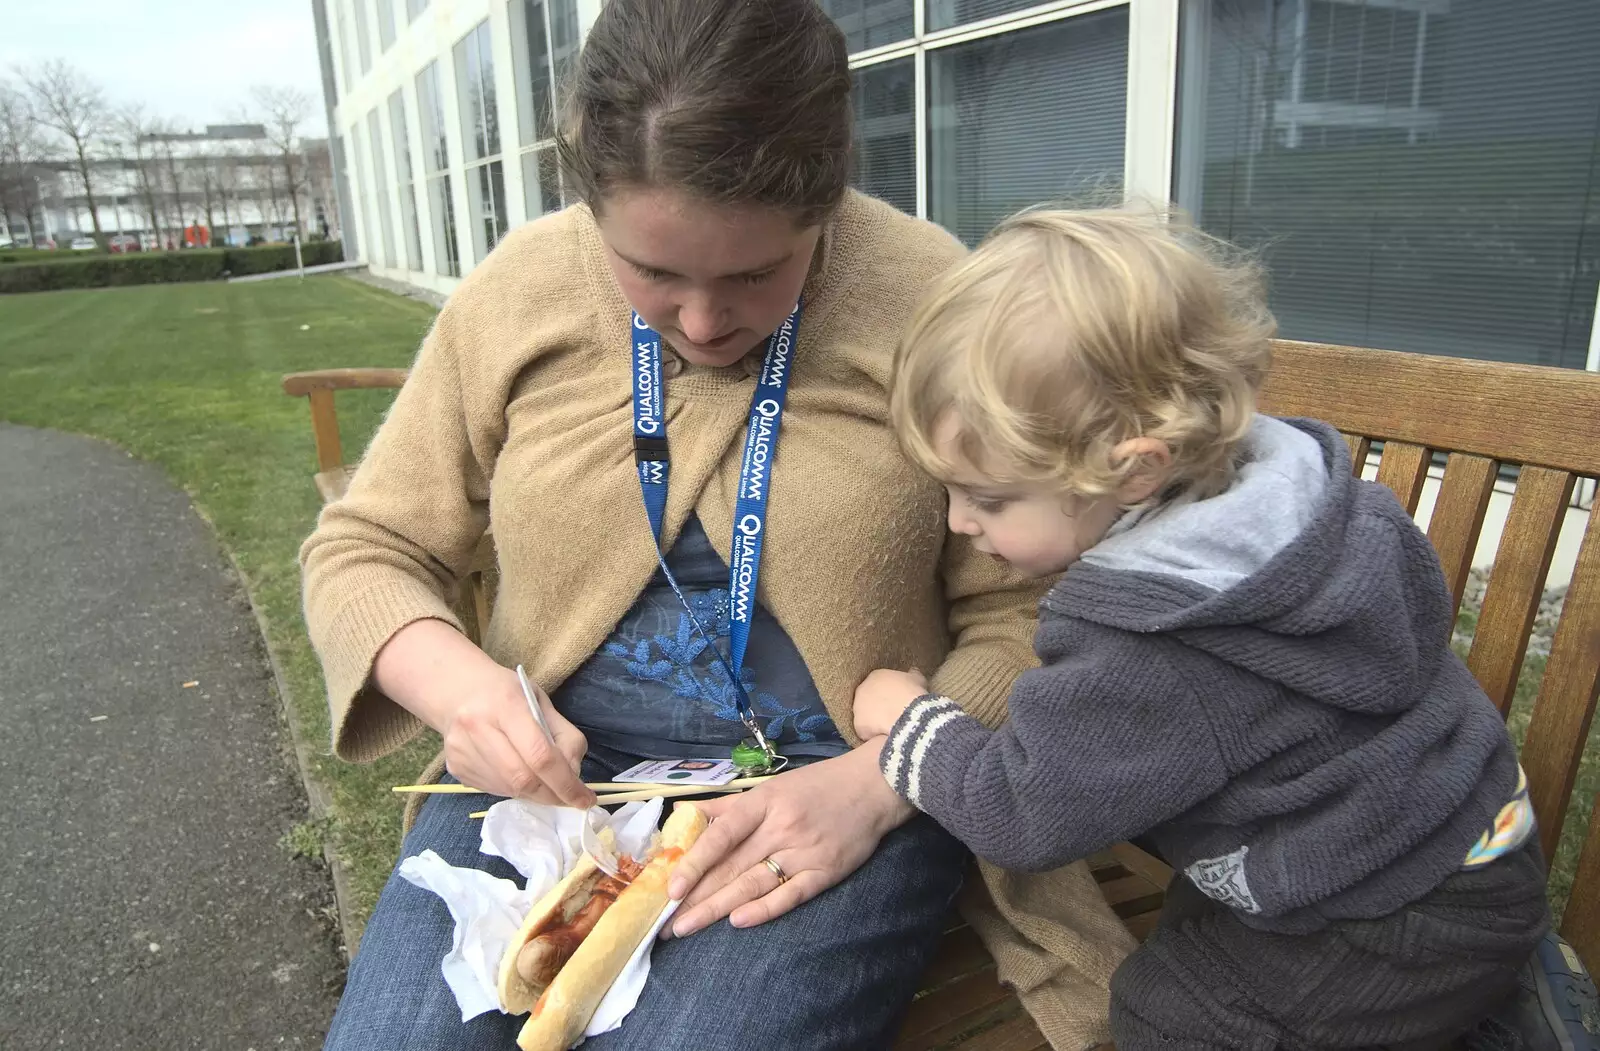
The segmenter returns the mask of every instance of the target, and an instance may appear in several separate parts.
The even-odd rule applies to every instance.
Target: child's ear
[[[1124,506],[1135,506],[1147,500],[1161,490],[1170,478],[1172,467],[1172,452],[1166,443],[1152,437],[1138,437],[1121,442],[1113,451],[1114,461],[1136,463],[1134,471],[1117,491],[1117,502]]]

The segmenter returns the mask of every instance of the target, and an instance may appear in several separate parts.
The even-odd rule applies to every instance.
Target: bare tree
[[[264,192],[262,199],[261,213],[263,218],[263,237],[267,232],[267,228],[269,224],[278,228],[281,235],[285,217],[283,213],[280,180],[280,172],[276,157],[263,157],[260,162],[258,172],[258,185]]]
[[[161,121],[149,115],[142,104],[134,103],[124,107],[115,113],[111,122],[112,133],[116,138],[125,158],[132,161],[135,172],[137,191],[149,220],[151,233],[159,242],[161,227],[157,204],[157,190],[160,180],[157,155],[154,146],[154,136],[164,127]]]
[[[70,144],[81,181],[96,241],[104,246],[105,241],[101,226],[91,178],[90,158],[106,128],[108,107],[101,89],[73,66],[60,59],[52,59],[24,75],[23,80],[31,99],[35,120],[60,135]]]
[[[175,131],[169,129],[161,135],[162,158],[165,162],[166,181],[170,246],[174,248],[182,248],[184,243],[184,231],[187,220],[183,202],[184,186],[183,173],[178,164],[173,146]]]
[[[233,221],[231,205],[238,194],[239,186],[239,161],[236,148],[230,144],[224,148],[220,155],[213,158],[216,188],[223,218],[225,242],[231,235]]]
[[[312,201],[313,210],[319,213],[320,226],[317,232],[324,238],[328,238],[337,228],[339,219],[333,189],[333,178],[329,139],[307,140],[305,150],[307,192]]]
[[[46,158],[46,150],[30,110],[27,97],[10,85],[0,81],[0,218],[4,219],[6,232],[11,233],[13,215],[24,219],[30,241],[37,236],[36,212],[39,206],[38,167]]]
[[[298,89],[261,85],[254,88],[252,94],[269,142],[276,153],[283,177],[282,184],[291,204],[295,233],[303,236],[300,198],[304,180],[301,135],[301,128],[312,114],[313,104],[309,95]]]

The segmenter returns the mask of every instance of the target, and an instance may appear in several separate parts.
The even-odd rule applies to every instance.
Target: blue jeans
[[[758,927],[736,930],[724,920],[685,939],[656,944],[649,978],[638,1004],[619,1029],[585,1042],[587,1051],[745,1051],[751,1048],[859,1049],[887,1047],[936,947],[969,858],[962,846],[922,814],[884,838],[871,858],[846,880],[784,916]],[[324,1051],[432,1051],[436,1049],[503,1051],[513,1046],[525,1018],[490,1012],[465,1023],[439,968],[452,940],[453,923],[441,900],[395,875],[384,888],[350,972]],[[504,860],[479,854],[479,824],[467,816],[484,805],[481,796],[430,796],[403,847],[403,858],[431,848],[453,865],[476,867],[503,878],[521,880]],[[610,775],[587,761],[583,775],[591,781]]]

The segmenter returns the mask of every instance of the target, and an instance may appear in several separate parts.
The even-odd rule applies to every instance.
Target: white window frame
[[[857,52],[849,57],[853,71],[908,57],[913,57],[916,215],[930,219],[928,175],[929,152],[927,56],[929,52],[1120,7],[1129,9],[1129,53],[1127,79],[1123,186],[1126,195],[1164,203],[1170,195],[1177,96],[1178,0],[1059,0],[930,33],[927,29],[927,0],[916,0],[913,6],[913,35],[910,39]]]
[[[420,102],[415,91],[415,77],[428,62],[440,58],[437,82],[444,104],[444,131],[453,157],[445,172],[451,177],[456,239],[463,274],[476,265],[469,227],[468,175],[452,48],[459,35],[489,17],[502,138],[501,153],[508,227],[537,216],[526,215],[521,156],[528,151],[549,148],[549,139],[524,148],[520,136],[513,41],[506,0],[452,4],[431,0],[414,18],[408,3],[405,28],[397,27],[398,46],[375,58],[370,73],[359,72],[353,30],[354,5],[367,0],[331,0],[330,46],[342,91],[335,107],[335,126],[344,128],[398,88],[406,95],[409,145],[416,175],[414,201],[419,220],[424,271],[415,279],[442,292],[454,288],[459,279],[434,274],[434,226]],[[1174,182],[1178,124],[1179,6],[1205,0],[1052,0],[1025,9],[934,32],[927,31],[928,0],[914,0],[911,38],[850,54],[851,68],[862,69],[906,57],[913,58],[915,199],[918,216],[929,217],[928,52],[1119,6],[1129,9],[1129,43],[1124,183],[1127,194],[1158,202],[1191,199]],[[1432,14],[1448,12],[1453,0],[1331,0],[1399,8]],[[603,0],[576,0],[580,46],[603,5]],[[1587,368],[1600,373],[1600,299],[1588,345]],[[351,202],[358,214],[348,218],[364,250],[369,243],[358,201]],[[345,131],[345,176],[357,191],[349,150],[353,138]],[[1186,98],[1203,98],[1203,83],[1191,83]],[[1195,63],[1184,70],[1185,78],[1196,77]],[[548,47],[550,9],[544,6]]]

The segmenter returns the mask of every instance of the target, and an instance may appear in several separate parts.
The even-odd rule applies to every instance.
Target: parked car
[[[141,247],[139,238],[126,234],[117,234],[108,239],[108,250],[113,253],[126,253],[140,251]]]
[[[58,247],[55,240],[51,238],[37,238],[34,243],[35,248],[41,250],[54,250]]]
[[[98,249],[98,245],[94,239],[89,237],[79,237],[73,239],[70,244],[70,249],[74,251],[92,251]]]

